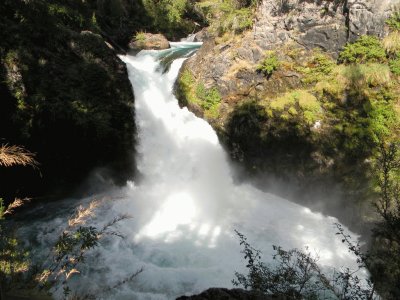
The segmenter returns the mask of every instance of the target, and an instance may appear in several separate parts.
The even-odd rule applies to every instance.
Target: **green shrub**
[[[397,11],[390,17],[386,20],[386,24],[393,30],[400,30],[400,12],[398,11]]]
[[[196,81],[193,75],[189,70],[185,69],[179,76],[179,93],[181,94],[180,101],[184,101],[183,105],[186,105],[190,103],[195,104],[201,107],[205,112],[206,117],[214,118],[218,117],[218,113],[221,100],[221,96],[217,88],[214,87],[207,89],[202,81],[196,85]]]
[[[200,106],[206,111],[206,116],[210,117],[214,117],[214,118],[218,116],[218,112],[219,106],[221,102],[221,96],[217,88],[213,87],[209,89],[205,88],[204,84],[203,83],[199,83],[196,88],[196,95],[199,101]]]
[[[186,105],[190,103],[195,103],[196,101],[195,93],[194,91],[195,79],[192,73],[187,69],[185,69],[179,76],[178,82],[179,84],[179,93],[181,97],[179,97],[180,102],[185,102],[180,104]]]
[[[136,32],[135,39],[136,41],[140,41],[141,42],[145,41],[145,39],[146,37],[144,32],[138,32],[137,34]]]
[[[193,28],[188,28],[193,25],[193,24],[185,20],[184,16],[192,5],[190,1],[186,0],[143,0],[143,5],[148,15],[152,20],[152,26],[159,30],[163,32],[169,37],[173,37],[178,33],[184,31],[189,32],[193,30]]]
[[[65,25],[77,28],[83,28],[84,23],[85,25],[85,20],[83,15],[72,9],[66,5],[54,4],[48,4],[48,11],[50,16],[53,16],[63,23]]]
[[[340,270],[334,270],[333,276],[325,274],[318,264],[319,257],[313,253],[306,247],[305,251],[297,249],[285,250],[278,246],[272,246],[274,251],[273,258],[274,263],[268,264],[262,261],[262,252],[250,245],[246,237],[241,233],[236,230],[235,231],[239,238],[240,244],[243,248],[241,252],[244,256],[248,273],[246,274],[235,272],[236,278],[232,280],[233,285],[256,291],[265,295],[270,295],[277,298],[298,300],[303,299],[375,299],[376,293],[373,285],[369,280],[365,283],[360,280],[357,276],[357,271],[365,267],[368,260],[368,256],[361,252],[360,245],[352,241],[350,235],[347,235],[340,224],[335,224],[339,231],[337,234],[347,246],[350,252],[356,256],[358,265],[356,269],[344,268]]]
[[[321,111],[321,107],[316,97],[308,91],[304,90],[294,90],[283,95],[284,96],[279,97],[271,102],[270,106],[272,110],[279,113],[281,118],[282,118],[286,121],[290,119],[290,116],[297,116],[300,112],[303,116],[306,124],[311,125],[317,121]]]
[[[382,140],[384,140],[390,136],[393,132],[393,128],[399,123],[398,116],[392,104],[385,101],[375,101],[377,100],[366,103],[364,106],[365,111],[367,112],[369,124],[368,128],[369,134],[374,142],[377,144]]]
[[[268,52],[267,51],[266,56],[262,61],[257,67],[257,71],[264,74],[265,76],[270,77],[273,73],[273,72],[277,70],[280,64],[280,63],[276,54],[277,53],[272,52]]]
[[[244,4],[234,0],[225,0],[221,1],[202,1],[196,4],[197,10],[201,12],[204,17],[210,25],[210,31],[219,36],[221,36],[228,32],[239,33],[250,28],[253,24],[254,7],[255,7],[258,1],[248,1]]]
[[[396,75],[400,75],[400,57],[398,56],[394,59],[389,61],[389,66],[392,73]]]
[[[386,62],[386,55],[385,50],[382,46],[378,38],[373,36],[364,35],[360,37],[357,41],[353,43],[349,43],[345,46],[343,51],[339,54],[339,62],[346,63],[355,63],[378,62]]]
[[[335,61],[330,57],[326,54],[323,53],[319,50],[314,50],[313,54],[311,58],[307,63],[306,67],[299,67],[295,69],[305,75],[302,81],[307,84],[311,83],[315,83],[320,81],[327,76],[331,75],[331,74],[334,69],[336,65]]]

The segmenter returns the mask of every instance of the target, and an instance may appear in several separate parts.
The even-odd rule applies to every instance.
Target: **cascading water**
[[[172,299],[180,295],[196,293],[211,287],[231,287],[235,271],[245,272],[245,264],[234,228],[247,236],[252,245],[263,251],[263,259],[269,260],[273,245],[279,245],[287,249],[308,247],[318,253],[320,265],[340,267],[344,266],[355,267],[355,260],[346,247],[335,237],[334,218],[325,216],[276,196],[262,192],[247,184],[234,184],[228,161],[215,133],[208,123],[196,117],[185,108],[181,109],[172,93],[172,87],[185,57],[194,52],[199,45],[195,43],[172,43],[172,49],[160,51],[142,51],[136,56],[124,56],[136,98],[136,119],[139,131],[138,166],[143,178],[139,185],[131,183],[121,190],[110,192],[110,200],[99,210],[89,225],[99,228],[117,216],[128,213],[133,217],[118,223],[117,228],[124,238],[107,238],[89,253],[81,275],[70,278],[71,286],[85,294],[92,294],[105,299]],[[54,242],[65,222],[66,215],[39,221],[20,231],[27,235],[35,236],[35,246],[38,253]],[[141,267],[145,270],[131,281],[103,293],[104,286],[112,286],[128,277]],[[159,62],[161,58],[177,56],[177,52],[181,57],[174,60],[165,74],[161,73]],[[62,289],[58,287],[52,289],[55,295],[62,295]]]

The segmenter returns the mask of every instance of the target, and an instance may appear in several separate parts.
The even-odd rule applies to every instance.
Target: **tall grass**
[[[17,165],[26,166],[37,167],[38,163],[35,159],[35,154],[31,152],[20,146],[4,144],[0,146],[0,166],[6,167],[17,166]]]
[[[395,32],[391,32],[388,36],[383,39],[382,43],[384,48],[385,48],[386,52],[393,55],[400,51],[400,32],[398,31],[393,31]]]

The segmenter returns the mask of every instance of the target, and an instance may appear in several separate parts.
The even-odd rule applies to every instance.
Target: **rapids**
[[[118,215],[129,214],[132,218],[121,221],[115,227],[125,238],[108,237],[100,242],[99,246],[89,252],[80,274],[71,277],[71,289],[80,291],[84,294],[92,294],[101,299],[173,299],[177,296],[197,293],[210,287],[231,287],[235,271],[245,272],[245,264],[235,229],[246,235],[253,246],[262,250],[264,260],[271,260],[272,244],[288,249],[296,247],[302,249],[307,246],[318,255],[320,265],[330,267],[355,266],[355,259],[337,237],[334,224],[337,220],[273,195],[259,191],[251,185],[234,183],[232,173],[227,156],[220,144],[216,134],[207,122],[195,116],[185,108],[180,108],[173,94],[173,86],[182,63],[200,47],[198,43],[182,42],[173,44],[171,49],[159,51],[143,51],[135,56],[126,55],[120,58],[126,63],[136,98],[136,119],[138,130],[137,160],[142,179],[138,184],[130,182],[124,187],[96,197],[109,199],[98,209],[87,225],[100,228]],[[71,212],[78,204],[86,204],[93,198],[71,201],[61,211],[36,221],[20,230],[30,241],[36,255],[49,250],[64,227]],[[145,270],[131,281],[107,292],[99,292],[106,286],[112,286],[128,277],[141,267]],[[160,61],[169,56],[175,58],[165,73],[161,72]],[[61,298],[62,290],[59,285],[51,289],[55,296]]]

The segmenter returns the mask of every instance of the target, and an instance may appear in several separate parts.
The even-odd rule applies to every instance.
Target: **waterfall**
[[[227,156],[220,144],[216,134],[210,125],[184,108],[180,108],[172,90],[180,68],[185,59],[200,46],[194,42],[172,43],[172,49],[157,51],[142,51],[138,55],[122,57],[127,66],[136,101],[136,120],[138,128],[138,168],[143,177],[139,185],[131,182],[124,188],[109,193],[109,199],[91,220],[89,225],[100,228],[118,215],[127,214],[133,216],[115,225],[124,238],[108,237],[89,253],[80,275],[71,278],[71,286],[84,293],[92,293],[101,299],[173,299],[180,295],[197,293],[210,287],[231,287],[235,271],[246,272],[240,245],[234,232],[235,228],[246,235],[253,246],[263,251],[263,260],[271,260],[272,245],[279,245],[286,249],[307,247],[319,255],[319,265],[330,267],[355,266],[355,258],[335,235],[336,231],[333,225],[337,220],[268,193],[264,193],[250,185],[234,183]],[[37,249],[43,249],[55,239],[67,216],[59,216],[39,221],[25,229],[25,235],[35,232]],[[105,285],[112,286],[128,277],[143,266],[144,271],[131,281],[107,292],[99,293]],[[164,74],[160,67],[160,59],[180,57],[174,59]],[[52,290],[57,297],[63,292],[57,287]],[[83,199],[82,204],[90,199]]]

